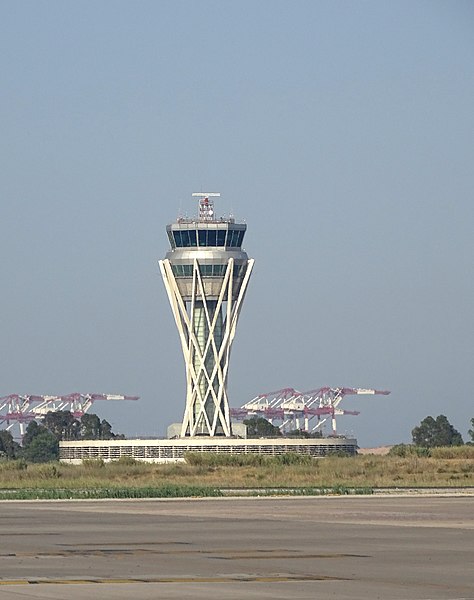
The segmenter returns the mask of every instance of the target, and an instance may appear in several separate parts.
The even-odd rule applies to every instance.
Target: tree
[[[56,411],[54,412],[48,412],[43,420],[43,425],[59,440],[74,440],[80,438],[81,423],[74,417],[70,411]]]
[[[100,421],[99,416],[92,414],[84,414],[79,422],[70,411],[56,411],[47,413],[43,420],[42,425],[33,420],[28,426],[23,439],[23,447],[20,454],[29,462],[45,462],[59,459],[59,441],[64,440],[91,439],[120,439],[124,437],[113,433],[111,424],[104,419]]]
[[[247,426],[247,435],[249,438],[272,437],[282,436],[280,429],[276,426],[272,425],[269,421],[261,417],[253,417],[242,422]]]
[[[59,459],[59,445],[57,437],[42,425],[32,421],[28,426],[23,439],[23,445],[21,454],[24,459],[30,462],[47,462]]]
[[[104,419],[101,422],[99,418],[96,414],[84,414],[80,420],[80,438],[92,440],[98,439],[105,440],[114,439],[120,436],[112,432],[112,426],[108,421]]]
[[[112,427],[110,423],[104,419],[103,419],[100,424],[100,439],[105,440],[107,440],[112,439],[116,437],[114,433],[112,431]]]
[[[20,447],[18,443],[14,441],[13,437],[9,431],[5,430],[0,430],[0,458],[14,459],[17,455]]]
[[[82,415],[81,419],[79,435],[80,439],[87,440],[112,440],[123,436],[118,435],[112,431],[112,425],[104,419],[101,421],[97,415],[85,413],[87,414]]]
[[[101,425],[99,417],[95,414],[84,414],[80,420],[80,435],[82,439],[91,440],[95,440],[100,439]]]
[[[47,430],[44,426],[39,424],[35,421],[31,421],[27,427],[25,434],[22,441],[23,448],[27,447],[30,445],[34,438],[43,433],[47,432]]]
[[[463,445],[463,441],[461,435],[449,422],[446,416],[440,415],[435,419],[430,416],[426,417],[419,425],[412,430],[412,435],[413,443],[417,446],[428,448],[439,446],[456,446]]]
[[[468,433],[471,438],[470,444],[474,444],[474,416],[470,421],[472,429],[469,430]]]
[[[23,456],[26,461],[37,463],[48,462],[58,460],[59,456],[59,443],[55,435],[46,430],[32,438],[28,445],[23,447]]]
[[[308,438],[306,439],[315,438],[321,438],[322,436],[322,431],[318,430],[310,432],[300,429],[294,429],[296,430],[291,430],[286,433],[286,437],[297,438]]]

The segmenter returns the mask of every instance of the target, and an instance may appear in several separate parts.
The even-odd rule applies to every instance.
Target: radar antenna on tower
[[[198,193],[193,193],[192,196],[200,198],[199,203],[199,221],[204,222],[210,222],[215,220],[214,215],[214,201],[209,198],[216,197],[220,197],[220,193],[207,193],[202,192]]]

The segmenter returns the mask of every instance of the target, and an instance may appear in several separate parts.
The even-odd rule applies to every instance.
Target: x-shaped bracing
[[[235,289],[234,268],[234,259],[230,258],[225,271],[217,300],[206,298],[205,283],[199,269],[198,259],[193,260],[192,289],[191,297],[185,300],[181,295],[169,259],[160,261],[160,267],[174,317],[177,325],[186,366],[187,391],[186,405],[181,432],[181,437],[202,434],[212,436],[219,434],[227,436],[232,435],[227,389],[227,381],[231,346],[235,335],[236,326],[254,263],[253,259],[248,260],[244,277],[239,287]],[[194,325],[195,311],[202,309],[204,313],[207,335],[202,348],[197,338]],[[211,357],[210,364],[206,366],[206,357]],[[220,315],[223,321],[222,330],[216,331],[221,328]],[[218,332],[221,339],[215,339]]]

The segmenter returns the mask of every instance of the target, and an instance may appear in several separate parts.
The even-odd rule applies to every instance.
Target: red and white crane
[[[21,439],[25,432],[25,425],[34,420],[41,421],[48,412],[63,411],[70,411],[74,417],[79,418],[83,416],[91,407],[96,400],[138,400],[140,397],[123,395],[88,393],[84,394],[80,393],[73,393],[61,396],[41,395],[26,395],[12,394],[4,397],[0,397],[0,425],[6,424],[6,429],[10,430],[17,426],[19,430],[19,435]]]
[[[332,435],[337,435],[336,416],[343,415],[358,415],[359,411],[351,411],[338,408],[345,395],[388,395],[390,391],[381,391],[373,389],[355,388],[324,387],[304,392],[300,392],[292,388],[287,388],[258,395],[238,409],[231,409],[231,417],[242,420],[254,416],[259,416],[278,426],[282,432],[298,429],[308,432],[314,432],[321,429],[324,424],[330,419],[331,421]]]

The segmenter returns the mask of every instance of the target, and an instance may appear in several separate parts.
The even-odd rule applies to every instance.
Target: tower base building
[[[356,455],[358,447],[356,438],[325,438],[303,439],[288,438],[262,439],[240,439],[199,437],[195,438],[186,437],[170,440],[120,440],[98,441],[80,441],[60,442],[60,461],[72,464],[80,464],[83,460],[100,459],[106,462],[118,460],[122,457],[128,457],[143,462],[163,463],[174,462],[185,462],[185,453],[190,452],[220,453],[229,454],[257,454],[267,456],[274,456],[289,453],[294,453],[307,455],[315,458],[338,454]]]

